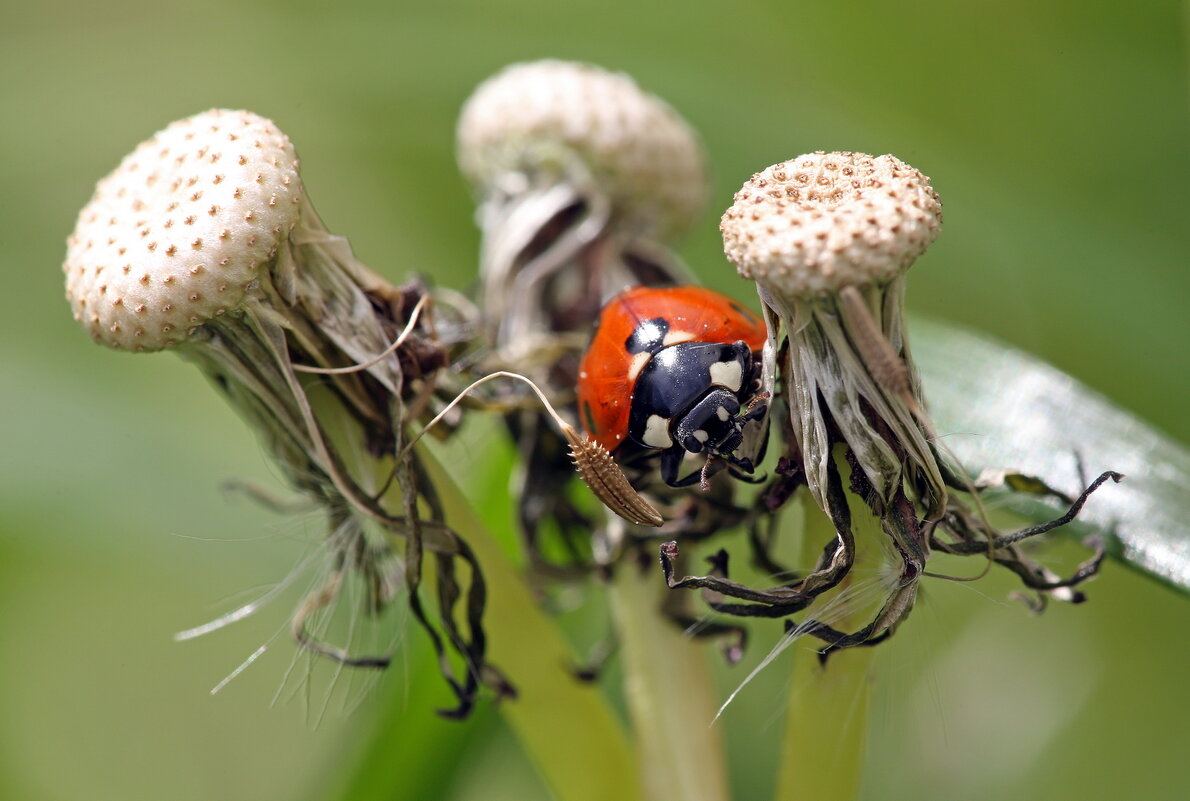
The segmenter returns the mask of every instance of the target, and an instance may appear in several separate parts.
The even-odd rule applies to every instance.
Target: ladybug
[[[629,461],[660,452],[661,477],[670,487],[686,487],[701,480],[704,487],[714,460],[722,460],[737,477],[754,472],[752,460],[736,453],[744,441],[744,426],[765,416],[766,406],[760,404],[762,352],[768,337],[765,326],[751,311],[732,299],[702,287],[686,286],[662,288],[632,287],[609,301],[601,312],[593,338],[580,363],[577,393],[580,421],[586,432],[618,459]],[[708,455],[704,467],[680,479],[681,464],[688,453]]]

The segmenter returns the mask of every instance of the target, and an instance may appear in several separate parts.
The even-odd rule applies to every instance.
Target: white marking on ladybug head
[[[653,414],[648,417],[642,439],[643,443],[650,447],[661,449],[668,449],[674,444],[669,432],[670,421],[666,418]]]
[[[734,392],[738,392],[742,385],[742,366],[738,360],[713,363],[708,370],[712,384],[725,387]]]
[[[699,442],[705,444],[709,439],[709,435],[706,431],[699,429],[701,430],[695,430],[691,435]]]
[[[726,422],[731,416],[727,409],[723,406],[719,406],[716,410],[716,414],[720,421]]]

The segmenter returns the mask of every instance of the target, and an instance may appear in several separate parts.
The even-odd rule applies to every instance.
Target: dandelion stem
[[[447,523],[469,543],[483,567],[489,593],[484,625],[490,639],[489,658],[516,683],[518,698],[500,705],[500,710],[558,801],[598,801],[610,798],[634,801],[639,798],[636,763],[622,727],[596,687],[578,682],[564,667],[576,663],[575,656],[557,627],[536,602],[527,585],[437,461],[423,448],[419,454],[447,512]]]
[[[796,645],[785,731],[778,757],[780,768],[774,800],[779,801],[803,801],[809,798],[835,799],[841,801],[858,797],[866,746],[873,648],[850,648],[834,651],[826,664],[820,663],[814,642],[806,638]],[[800,563],[811,563],[817,558],[822,542],[836,534],[829,519],[812,508],[807,513],[801,546]],[[876,543],[882,535],[879,520],[868,513],[862,504],[854,504],[853,523],[859,542]],[[845,631],[859,628],[869,611],[861,606],[834,624]],[[849,468],[845,460],[835,456],[846,486]],[[854,569],[837,590],[843,593],[855,579]]]
[[[609,591],[624,663],[625,689],[635,736],[647,801],[685,800],[690,801],[725,801],[729,798],[720,728],[713,725],[716,703],[707,665],[708,648],[677,628],[661,611],[663,594],[670,592],[653,563],[647,571],[630,562],[621,566]]]

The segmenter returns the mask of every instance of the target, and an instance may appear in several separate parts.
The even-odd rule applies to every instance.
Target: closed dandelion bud
[[[375,313],[396,291],[353,258],[346,241],[327,232],[305,195],[292,142],[272,122],[250,112],[215,109],[173,123],[136,148],[99,184],[69,237],[65,261],[66,293],[76,319],[97,342],[121,350],[148,351],[172,348],[200,364],[265,437],[298,482],[309,482],[311,473],[328,478],[336,471],[319,449],[294,377],[294,363],[330,369],[368,359],[384,350],[398,322]],[[332,378],[358,418],[372,423],[364,435],[373,450],[392,439],[388,410],[368,394],[359,374]],[[402,378],[394,357],[369,366],[369,377],[395,392]]]
[[[461,109],[455,140],[459,169],[475,191],[482,238],[479,263],[481,324],[491,344],[479,366],[485,371],[511,370],[527,375],[557,407],[573,407],[581,355],[604,304],[627,287],[642,284],[657,286],[690,283],[689,272],[668,246],[699,219],[708,197],[708,171],[701,143],[691,127],[665,102],[642,89],[628,76],[585,63],[545,60],[508,66],[479,85]],[[570,524],[555,526],[548,520],[581,520],[583,512],[573,506],[565,486],[572,478],[566,446],[544,415],[514,409],[507,418],[523,460],[514,482],[525,541],[535,548],[539,528],[559,529],[564,537],[591,539],[591,532]],[[582,473],[609,507],[636,524],[658,525],[657,512],[637,509],[635,492],[622,475],[605,482],[618,468],[582,442],[569,444]],[[621,550],[617,544],[595,547],[605,560]],[[551,561],[544,548],[533,557],[542,563]],[[595,532],[595,541],[620,540]],[[582,553],[586,546],[558,551]]]
[[[895,583],[874,619],[856,632],[842,632],[819,620],[803,622],[801,630],[827,642],[828,649],[873,644],[887,637],[912,609],[921,577],[932,549],[958,555],[984,554],[1011,569],[1042,597],[1081,600],[1070,588],[1096,572],[1103,550],[1064,581],[1027,558],[1014,544],[1068,522],[1095,487],[1118,474],[1106,473],[1093,482],[1062,519],[1002,536],[986,519],[975,487],[947,455],[928,416],[906,339],[903,304],[906,271],[938,236],[942,206],[926,175],[891,156],[817,152],[776,164],[753,176],[736,194],[721,223],[725,254],[743,277],[754,280],[767,311],[771,344],[778,345],[780,382],[790,416],[787,464],[800,463],[812,497],[833,523],[838,537],[817,569],[784,591],[747,595],[785,614],[799,611],[816,596],[844,582],[855,560],[851,504],[858,498],[880,522],[901,562]],[[728,594],[740,594],[734,586],[699,577],[676,580],[667,572],[672,586],[709,586]],[[838,445],[844,447],[851,475],[845,487],[838,464]]]

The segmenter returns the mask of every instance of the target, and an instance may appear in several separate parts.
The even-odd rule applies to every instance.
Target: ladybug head
[[[685,415],[677,420],[674,429],[676,443],[674,448],[662,456],[662,476],[671,486],[686,486],[698,480],[704,484],[716,458],[737,469],[731,472],[738,478],[744,478],[737,470],[750,475],[755,468],[750,458],[738,456],[736,452],[743,442],[745,425],[764,416],[767,406],[754,402],[742,415],[737,395],[724,389],[714,389]],[[704,469],[683,479],[678,479],[678,468],[685,452],[700,453],[707,452],[707,461]]]
[[[675,422],[674,432],[676,443],[690,453],[700,453],[706,451],[719,455],[731,454],[742,442],[742,424],[738,418],[740,404],[734,393],[726,389],[718,388],[712,390],[688,412]]]
[[[745,473],[752,473],[752,462],[735,454],[744,440],[743,429],[747,423],[763,416],[766,407],[749,408],[741,414],[742,404],[749,399],[751,378],[755,370],[753,355],[745,343],[691,343],[673,345],[660,349],[643,370],[636,382],[629,428],[631,438],[645,448],[661,450],[661,476],[672,487],[688,486],[706,477],[707,469],[680,479],[679,472],[686,453],[706,454],[709,462],[719,459]]]

